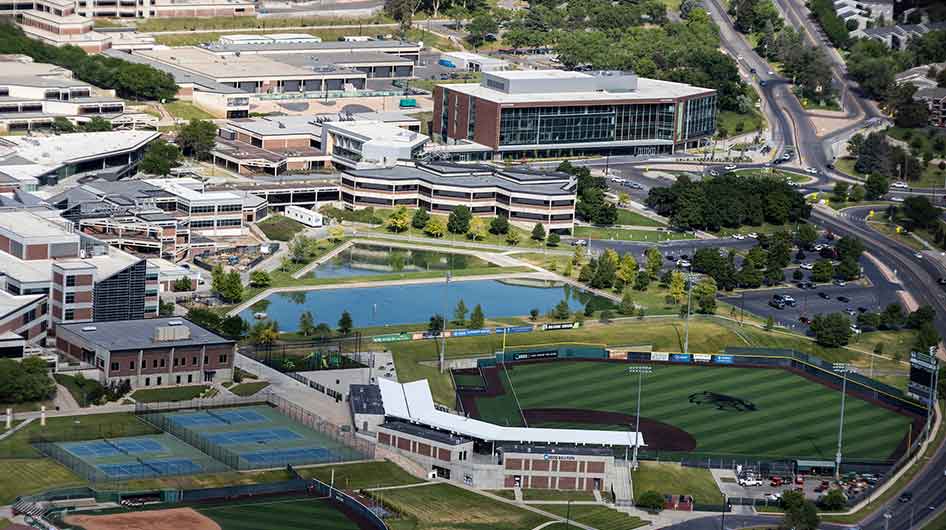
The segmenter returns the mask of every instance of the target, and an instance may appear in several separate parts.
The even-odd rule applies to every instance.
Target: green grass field
[[[275,500],[200,508],[198,511],[217,522],[223,530],[254,530],[262,528],[274,528],[273,524],[277,521],[279,530],[306,530],[314,528],[313,524],[318,521],[317,528],[328,530],[357,530],[359,526],[327,501],[308,498],[297,499]]]
[[[51,459],[44,458],[40,459],[0,459],[0,505],[10,504],[17,496],[33,494],[51,489],[58,488],[83,485],[83,481],[66,468]]]
[[[642,416],[667,423],[689,432],[697,440],[696,452],[729,455],[831,459],[835,450],[840,393],[786,371],[739,368],[699,368],[675,365],[658,367],[646,378],[642,400]],[[625,364],[556,362],[540,364],[515,365],[508,368],[521,408],[528,409],[558,407],[633,413],[635,406],[635,384],[624,374]],[[846,407],[844,453],[848,458],[888,460],[907,432],[910,419],[849,395]],[[521,415],[509,395],[496,398],[478,398],[476,402],[483,419],[502,425],[521,425]],[[753,411],[720,410],[711,405],[689,403],[689,395],[708,390],[750,401],[758,408]],[[577,427],[566,423],[547,423],[543,427]],[[600,428],[627,429],[624,425],[600,426]],[[508,388],[504,372],[499,372]]]
[[[337,488],[352,490],[370,488],[396,486],[420,483],[424,481],[411,475],[392,462],[384,461],[382,462],[365,462],[346,464],[337,464],[303,468],[297,468],[297,472],[305,478],[315,478],[326,483],[330,483],[334,471],[334,483]]]
[[[265,381],[258,382],[248,382],[235,385],[229,388],[229,391],[239,396],[250,396],[255,394],[269,386],[270,383]]]
[[[666,224],[634,211],[621,208],[617,210],[618,214],[616,224],[630,226],[638,226],[659,227],[666,226]]]
[[[401,517],[385,520],[393,530],[529,530],[549,520],[545,517],[515,506],[488,498],[470,491],[446,484],[432,484],[434,485],[379,491],[374,496],[381,499],[386,506],[398,513]]]
[[[574,230],[574,237],[579,238],[609,240],[634,241],[653,241],[651,242],[674,240],[693,239],[693,234],[669,231],[645,230],[612,228],[589,226],[577,226]]]
[[[634,491],[637,496],[646,491],[655,491],[662,494],[683,495],[691,495],[700,504],[722,504],[723,499],[722,494],[708,469],[701,468],[685,467],[675,463],[640,462],[639,468],[632,473]]]
[[[571,521],[591,526],[598,530],[631,530],[649,524],[639,518],[628,515],[603,505],[573,505],[569,506],[560,504],[548,505],[539,504],[534,507],[567,518]],[[565,528],[566,524],[562,523],[557,525],[551,525],[550,528]]]
[[[198,397],[209,388],[207,385],[193,385],[186,386],[146,389],[137,390],[130,396],[137,401],[143,403],[152,402],[159,402],[182,401],[194,399]]]
[[[257,227],[264,232],[269,239],[280,241],[290,241],[294,238],[296,234],[305,230],[306,226],[296,220],[280,215],[271,215],[257,224]]]

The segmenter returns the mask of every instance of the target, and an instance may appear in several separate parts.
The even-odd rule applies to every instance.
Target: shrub
[[[650,490],[641,493],[635,501],[635,506],[648,510],[659,511],[663,509],[664,505],[664,497],[660,493]]]

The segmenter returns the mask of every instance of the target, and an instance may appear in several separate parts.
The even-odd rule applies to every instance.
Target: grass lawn
[[[666,224],[631,210],[619,208],[617,211],[618,214],[616,223],[617,225],[634,226],[661,227],[666,226]]]
[[[887,237],[903,244],[914,250],[925,250],[924,244],[914,238],[911,234],[902,232],[898,233],[895,226],[882,222],[869,222],[868,226]]]
[[[824,386],[786,371],[775,369],[760,373],[759,369],[676,366],[658,366],[645,380],[642,401],[642,415],[677,427],[691,434],[696,440],[696,452],[766,458],[800,458],[829,459],[834,454],[840,393]],[[507,373],[513,383],[520,406],[524,409],[559,407],[626,413],[635,409],[633,385],[628,382],[623,364],[560,361],[551,363],[510,365],[498,375],[508,386]],[[887,460],[906,434],[911,419],[849,395],[846,406],[846,432],[844,452],[850,458]],[[481,419],[501,425],[521,425],[518,407],[497,396],[476,398]],[[690,402],[691,394],[705,391],[733,396],[754,403],[756,410],[738,412]],[[665,491],[676,479],[656,472],[649,482],[662,493],[689,493],[684,491]],[[564,422],[544,422],[529,426],[553,428],[579,428],[575,424]],[[626,430],[625,424],[613,425],[596,425],[595,428]],[[683,479],[679,487],[690,487],[690,479]],[[680,469],[684,476],[700,472]],[[635,483],[635,492],[644,491]]]
[[[36,420],[4,440],[0,440],[0,458],[41,458],[40,454],[29,444],[30,436],[41,435],[50,440],[84,440],[155,434],[160,432],[137,418],[131,413],[109,413],[66,417],[51,417],[47,419],[47,426],[42,426]]]
[[[421,483],[425,481],[415,477],[390,461],[382,461],[380,462],[366,462],[346,464],[340,464],[301,468],[296,469],[299,474],[306,478],[314,478],[326,483],[330,483],[334,471],[334,483],[336,487],[354,491],[369,488],[396,486]]]
[[[53,400],[46,400],[44,401],[21,402],[15,403],[4,403],[0,402],[0,410],[4,415],[7,408],[11,408],[14,413],[25,412],[40,411],[42,406],[46,406],[47,410],[53,409]]]
[[[946,511],[930,521],[922,527],[922,530],[946,530]],[[0,528],[2,528],[1,524]]]
[[[856,159],[849,157],[843,157],[837,159],[834,163],[836,169],[839,171],[858,178],[864,179],[867,176],[856,171],[854,167]]]
[[[794,228],[794,224],[779,225],[775,225],[768,223],[763,223],[762,225],[756,226],[750,226],[746,225],[738,228],[722,228],[713,234],[722,237],[729,237],[735,234],[739,233],[744,235],[753,232],[757,233],[772,234],[778,232],[793,232]]]
[[[492,494],[503,498],[511,500],[515,500],[515,491],[508,489],[501,490],[485,490]]]
[[[764,121],[760,113],[756,111],[746,114],[739,113],[731,111],[720,111],[718,117],[718,128],[724,129],[727,133],[727,136],[736,136],[759,130],[762,128]],[[743,126],[740,131],[739,126],[740,122]]]
[[[536,489],[527,488],[523,490],[523,500],[528,501],[591,501],[595,500],[593,493],[588,491],[572,490],[573,491],[558,490]],[[512,490],[502,490],[512,492]]]
[[[238,384],[229,388],[230,392],[244,397],[253,395],[265,388],[269,386],[269,382],[262,381],[258,382],[250,382]]]
[[[646,491],[655,491],[662,494],[685,495],[692,495],[696,502],[702,504],[721,504],[723,500],[721,493],[708,469],[684,467],[674,463],[645,462],[640,462],[639,470],[633,472],[633,485],[635,494],[639,495]]]
[[[134,480],[115,485],[115,488],[126,491],[157,489],[195,489],[275,482],[289,480],[295,477],[283,469],[277,470],[246,472],[231,472],[177,476],[160,478]],[[105,485],[104,489],[110,489],[111,485]]]
[[[829,99],[814,100],[806,98],[798,97],[799,101],[804,109],[812,111],[838,111],[842,110],[838,102],[837,98],[833,97]]]
[[[296,234],[306,229],[306,226],[300,222],[281,215],[271,215],[257,224],[258,228],[260,228],[269,239],[280,241],[290,241],[294,238]]]
[[[213,119],[214,116],[197,107],[190,102],[178,100],[164,104],[166,110],[174,117],[186,120],[201,119]]]
[[[0,505],[10,504],[17,496],[37,493],[51,489],[83,485],[84,481],[67,469],[50,458],[37,458],[35,459],[0,459],[0,501]]]
[[[590,526],[598,530],[631,530],[648,524],[648,522],[636,517],[628,515],[606,506],[600,505],[567,505],[556,504],[552,505],[538,505],[534,507],[564,517],[568,516],[569,520]],[[564,522],[546,528],[565,528]]]
[[[155,402],[183,401],[194,399],[198,397],[206,391],[209,387],[208,385],[191,385],[189,386],[179,386],[162,388],[146,389],[137,390],[130,396],[137,401],[146,403]]]
[[[670,231],[642,230],[611,228],[592,226],[576,226],[574,230],[574,236],[578,238],[608,240],[635,241],[651,241],[656,242],[660,241],[694,239],[693,234]]]
[[[411,529],[418,530],[470,530],[475,529],[506,530],[524,530],[531,529],[547,521],[545,517],[515,506],[500,502],[467,490],[446,484],[434,484],[427,486],[380,491],[372,494],[402,517],[386,520],[393,530]]]
[[[307,530],[312,528],[316,520],[318,529],[333,530],[356,530],[360,527],[342,512],[335,508],[331,501],[309,498],[259,500],[248,502],[230,503],[218,506],[200,507],[198,511],[217,522],[223,530],[254,530],[262,528],[273,528],[276,521],[280,530]]]

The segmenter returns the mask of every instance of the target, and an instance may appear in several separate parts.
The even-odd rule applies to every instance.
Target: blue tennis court
[[[98,440],[63,444],[64,448],[71,453],[80,457],[93,457],[97,458],[113,456],[121,454],[136,454],[160,452],[165,449],[162,444],[156,440],[150,439],[134,438],[136,439]]]
[[[293,448],[277,450],[272,450],[241,454],[241,458],[255,465],[270,467],[278,467],[286,464],[301,463],[316,463],[329,460],[333,453],[325,448]]]
[[[207,435],[207,439],[214,444],[227,445],[251,443],[264,443],[279,440],[295,440],[302,439],[303,436],[287,428],[275,428],[271,429],[262,429],[247,431],[225,432],[209,435]]]
[[[101,464],[96,467],[111,479],[122,479],[139,478],[168,475],[190,474],[201,471],[201,466],[189,459],[171,459],[167,460],[145,460],[135,463],[109,464]]]
[[[184,427],[217,426],[232,424],[257,423],[269,422],[270,420],[261,414],[253,410],[245,409],[233,409],[231,410],[203,411],[187,413],[169,414],[168,416],[172,422]]]

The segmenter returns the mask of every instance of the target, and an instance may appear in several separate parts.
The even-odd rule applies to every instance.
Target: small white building
[[[361,169],[393,166],[400,160],[412,160],[420,156],[429,137],[420,133],[406,130],[399,127],[378,121],[341,121],[323,123],[321,144],[323,150],[331,155],[333,164],[340,167]]]
[[[313,210],[293,205],[286,206],[285,216],[313,228],[318,228],[323,226],[323,216],[319,213]]]
[[[509,67],[509,63],[504,60],[478,54],[474,53],[461,51],[444,53],[441,57],[453,63],[456,68],[460,70],[489,72],[496,71],[506,71]]]

